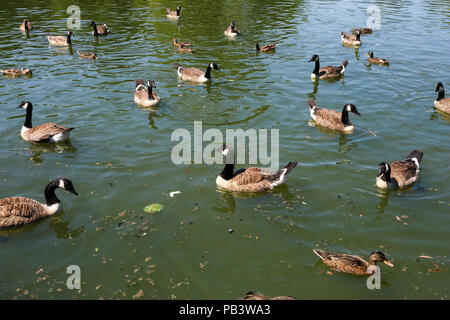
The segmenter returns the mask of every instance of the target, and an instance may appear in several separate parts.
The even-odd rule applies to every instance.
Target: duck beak
[[[387,265],[391,267],[394,267],[394,265],[390,262],[387,260],[382,261]]]

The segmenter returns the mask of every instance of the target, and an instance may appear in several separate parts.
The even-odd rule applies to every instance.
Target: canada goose
[[[350,132],[354,130],[354,125],[349,121],[348,113],[350,112],[361,115],[353,104],[347,104],[343,107],[342,112],[327,109],[319,108],[313,99],[311,99],[307,101],[308,105],[309,105],[311,118],[319,125],[323,127],[329,128],[335,130],[346,132]]]
[[[373,30],[370,28],[356,28],[356,27],[352,29],[352,33],[356,33],[355,34],[359,31],[360,34],[371,34]]]
[[[25,31],[25,32],[33,29],[33,27],[30,21],[26,19],[25,18],[19,28],[21,31]]]
[[[382,252],[377,250],[372,252],[369,257],[369,263],[357,255],[343,254],[337,254],[323,251],[317,249],[313,249],[313,251],[325,264],[333,269],[333,270],[356,275],[360,276],[369,275],[373,274],[376,270],[377,262],[382,262],[391,267],[395,267],[392,263],[387,260],[386,256]]]
[[[258,42],[257,44],[256,42],[255,46],[255,50],[257,51],[266,52],[271,52],[275,50],[277,46],[276,44],[270,44],[264,45],[260,47]]]
[[[70,133],[75,128],[67,128],[54,123],[46,123],[33,127],[32,124],[32,109],[33,111],[32,103],[28,101],[23,101],[18,107],[26,110],[26,116],[24,124],[21,130],[21,137],[26,141],[34,143],[46,142],[47,143],[56,143],[64,141],[70,139]]]
[[[174,46],[179,47],[189,47],[193,45],[191,43],[179,41],[175,38],[173,38],[173,42]]]
[[[253,291],[249,291],[251,292],[247,292],[245,296],[239,300],[297,300],[296,298],[289,296],[278,296],[271,298],[267,298],[266,296],[259,292]]]
[[[387,162],[383,162],[378,165],[378,173],[376,179],[376,183],[377,187],[384,189],[389,188],[402,188],[407,186],[417,181],[419,177],[420,165],[423,155],[423,151],[414,150],[409,154],[405,160],[393,162],[389,164]]]
[[[389,60],[384,59],[377,57],[374,58],[373,53],[373,51],[371,51],[365,54],[368,56],[368,61],[371,63],[377,64],[381,64],[385,65],[389,64]]]
[[[87,52],[83,52],[77,51],[77,53],[80,57],[84,58],[93,59],[97,59],[97,55],[94,53]]]
[[[68,31],[67,34],[67,36],[51,36],[48,34],[47,33],[47,38],[50,44],[50,45],[57,46],[69,46],[72,44],[71,39],[72,36],[74,36],[72,31]]]
[[[178,19],[180,16],[181,6],[177,6],[177,7],[176,11],[171,11],[168,7],[166,10],[166,17],[172,19]]]
[[[26,69],[20,68],[22,69],[10,69],[0,70],[3,74],[11,76],[16,77],[23,75],[32,75],[32,71],[29,69],[28,68]]]
[[[344,44],[352,46],[359,46],[363,43],[362,42],[360,39],[360,32],[356,30],[355,35],[346,33],[347,32],[341,32],[341,39],[343,43]]]
[[[450,113],[450,98],[445,98],[445,92],[443,84],[440,82],[439,82],[436,87],[435,92],[438,92],[438,96],[436,100],[434,102],[435,107],[440,110],[447,113]]]
[[[93,27],[93,31],[92,32],[93,36],[105,36],[109,34],[111,32],[106,24],[104,24],[101,26],[96,26],[98,25],[94,22],[96,21],[91,21],[90,26]]]
[[[152,88],[156,88],[155,84],[153,80],[149,80],[147,83],[147,88],[145,85],[143,80],[141,79],[139,79],[135,80],[134,102],[139,105],[146,107],[147,107],[155,105],[161,101],[160,97],[154,92],[152,92]]]
[[[46,204],[43,204],[35,200],[25,197],[11,197],[0,199],[0,228],[4,228],[17,226],[30,223],[34,221],[59,212],[62,208],[60,201],[56,196],[55,191],[57,188],[61,188],[77,196],[79,195],[75,190],[71,181],[66,178],[59,177],[52,181],[46,186],[45,191]]]
[[[224,32],[225,35],[228,36],[233,37],[239,35],[240,35],[240,31],[235,27],[235,23],[233,20]]]
[[[202,83],[211,80],[211,70],[214,69],[220,71],[220,70],[217,64],[213,62],[211,62],[207,67],[206,72],[201,71],[200,69],[194,68],[185,69],[179,64],[178,63],[174,64],[174,66],[177,70],[177,74],[180,79],[187,81],[198,82]]]
[[[226,164],[223,170],[216,179],[216,184],[220,187],[230,191],[245,192],[260,192],[270,190],[284,182],[291,170],[297,166],[297,161],[291,161],[283,168],[275,172],[270,172],[262,168],[256,167],[251,167],[234,171],[234,162],[235,162],[233,149],[225,143],[218,151],[222,153],[226,158]]]
[[[343,75],[346,69],[347,64],[348,66],[348,61],[346,60],[339,66],[327,66],[320,68],[320,63],[319,56],[314,54],[308,62],[315,61],[315,67],[311,75],[311,79],[334,79],[338,78],[342,75]]]

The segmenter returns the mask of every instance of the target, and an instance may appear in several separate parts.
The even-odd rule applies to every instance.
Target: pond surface
[[[19,0],[0,4],[0,68],[27,67],[33,70],[32,78],[0,78],[0,197],[24,195],[44,202],[43,189],[50,180],[60,175],[71,179],[80,197],[58,190],[65,211],[27,226],[0,231],[0,299],[133,299],[236,299],[252,289],[270,296],[290,295],[300,299],[448,299],[449,289],[450,119],[434,109],[436,83],[442,81],[450,94],[450,3],[446,1],[257,1],[81,1],[81,30],[74,30],[72,50],[49,47],[45,34],[65,35],[68,8],[74,1]],[[293,159],[300,162],[282,186],[260,195],[244,196],[217,190],[215,182],[222,165],[193,164],[175,165],[171,160],[171,133],[180,127],[192,131],[194,120],[203,121],[203,130],[215,128],[224,133],[227,128],[279,129],[281,166]],[[313,253],[312,248],[356,254],[366,258],[375,249],[382,250],[396,267],[381,266],[381,290],[367,290],[366,279],[344,274],[331,274]],[[379,162],[401,160],[414,149],[424,150],[419,182],[406,190],[381,192],[374,186]],[[16,107],[26,98],[34,104],[33,123],[53,122],[75,128],[70,144],[34,146],[19,137],[25,113]],[[338,110],[348,103],[356,105],[362,116],[350,115],[356,131],[346,136],[311,125],[307,99],[314,98],[319,105]],[[381,28],[363,37],[361,49],[343,47],[339,32],[366,26],[368,6],[380,8]],[[200,85],[178,81],[174,63],[203,69],[214,60],[222,72],[213,71],[212,84]],[[153,79],[162,103],[153,109],[138,107],[133,101],[134,79]],[[337,65],[348,58],[346,74],[341,80],[312,82],[309,76],[315,66],[307,61],[317,53],[323,65]],[[81,269],[81,290],[68,290],[66,267],[77,264]],[[110,26],[111,35],[94,40],[89,26],[91,20]],[[179,53],[171,44],[173,37],[194,43],[195,53]],[[280,44],[274,54],[256,54],[253,50],[255,42]],[[222,32],[233,19],[243,35],[231,41]],[[377,56],[391,60],[390,66],[369,65],[365,53],[370,50]],[[38,26],[27,38],[17,28],[25,17]],[[169,22],[164,8],[182,6],[181,19]],[[144,207],[153,202],[165,205],[165,211],[152,215],[144,212]],[[97,61],[79,58],[75,51],[96,51]],[[170,198],[169,192],[182,192]]]

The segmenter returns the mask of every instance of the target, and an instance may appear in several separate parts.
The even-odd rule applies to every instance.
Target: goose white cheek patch
[[[63,180],[60,180],[59,184],[59,188],[61,188],[65,189],[65,185]]]

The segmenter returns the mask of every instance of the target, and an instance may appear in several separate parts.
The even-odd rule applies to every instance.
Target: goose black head
[[[233,148],[229,145],[225,143],[223,143],[222,146],[216,149],[218,152],[222,153],[222,155],[226,156],[231,152],[233,152]]]
[[[72,31],[68,31],[67,34],[67,35],[69,38],[74,36],[73,32]]]
[[[218,66],[215,62],[211,62],[209,66],[214,69],[218,71],[220,71],[219,67]]]
[[[361,115],[356,108],[356,106],[352,104],[348,104],[344,106],[344,107],[347,112],[351,112],[356,114],[360,116],[361,116]]]
[[[90,24],[90,26],[96,26],[96,25],[95,21],[91,21]]]
[[[182,7],[181,6],[177,6],[177,9],[178,11],[182,9]]]
[[[71,180],[68,179],[63,177],[59,177],[55,180],[58,182],[58,187],[64,189],[69,192],[77,196],[78,196],[78,194],[75,190],[71,181]]]
[[[308,62],[317,61],[319,58],[319,56],[315,54],[314,54]]]
[[[152,88],[156,88],[155,82],[152,80],[148,80],[147,85],[150,89],[150,86]]]
[[[436,87],[435,92],[439,92],[441,89],[442,88],[443,90],[444,87],[442,83],[440,82],[438,83],[437,83]]]
[[[373,58],[373,51],[370,51],[365,54],[365,55],[370,57]]]
[[[31,110],[32,108],[32,103],[29,101],[22,101],[18,107],[16,108],[22,108],[26,110],[30,108]]]
[[[380,162],[378,166],[378,170],[377,177],[381,177],[387,175],[385,174],[390,174],[390,165],[386,162]]]
[[[261,50],[260,49],[260,47],[258,42],[256,42],[254,50],[255,49],[257,51]]]
[[[394,266],[391,262],[389,262],[383,252],[376,250],[371,253],[369,257],[369,264],[375,264],[378,262],[382,262],[391,267],[395,267]]]

